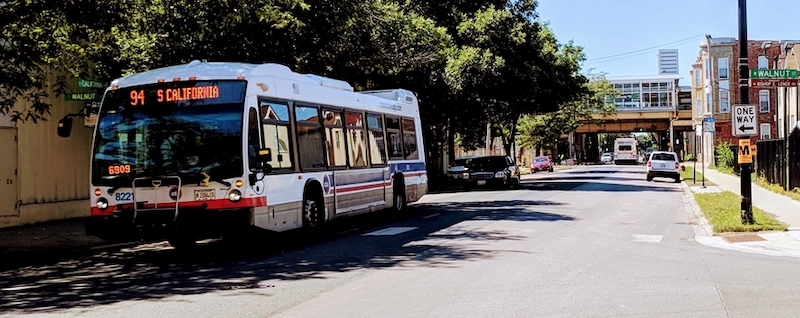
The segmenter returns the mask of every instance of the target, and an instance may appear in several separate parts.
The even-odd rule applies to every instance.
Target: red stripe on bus
[[[179,202],[179,208],[200,208],[204,207],[209,210],[215,210],[233,208],[261,207],[267,205],[266,197],[262,196],[257,197],[243,198],[238,202],[234,203],[227,199],[222,199],[203,201],[195,201]],[[104,216],[111,215],[115,209],[115,206],[110,206],[105,210],[101,210],[96,207],[91,207],[91,216]],[[133,210],[133,203],[128,204],[123,204],[119,205],[119,210]],[[164,202],[158,204],[166,209],[172,207],[174,203]],[[156,206],[153,204],[145,204],[143,208],[147,209],[151,209]]]
[[[392,182],[386,182],[384,183],[370,184],[342,187],[336,188],[335,192],[338,193],[342,193],[368,189],[384,187],[385,186],[390,186]]]

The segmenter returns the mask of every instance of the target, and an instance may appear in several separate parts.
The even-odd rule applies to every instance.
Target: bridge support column
[[[669,147],[669,151],[675,152],[675,147],[674,147],[676,139],[677,139],[675,134],[673,122],[671,121],[670,120],[669,130],[669,134],[670,138],[668,139],[670,140]]]

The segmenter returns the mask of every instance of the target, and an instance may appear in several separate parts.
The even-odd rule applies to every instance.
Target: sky
[[[679,49],[679,75],[683,76],[680,85],[690,85],[689,72],[699,52],[699,46],[707,33],[713,37],[729,37],[738,38],[738,0],[538,0],[538,11],[540,20],[548,23],[560,42],[565,43],[570,40],[583,47],[587,58],[582,68],[597,73],[602,72],[609,76],[640,75],[658,75],[657,53],[658,49]],[[749,40],[800,40],[800,0],[749,0],[747,7]]]

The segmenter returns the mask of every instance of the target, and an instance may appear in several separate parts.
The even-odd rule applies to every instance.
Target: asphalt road
[[[797,293],[800,280],[798,260],[710,248],[693,241],[694,232],[684,207],[687,200],[681,185],[666,180],[646,183],[643,166],[607,166],[579,167],[561,172],[536,174],[516,190],[451,191],[427,195],[405,215],[377,214],[333,224],[324,232],[310,238],[301,232],[276,235],[261,235],[238,245],[217,241],[207,242],[191,253],[176,251],[161,243],[99,253],[91,256],[0,272],[0,317],[12,316],[57,317],[543,317],[604,317],[608,316],[655,317],[795,317],[800,310]]]

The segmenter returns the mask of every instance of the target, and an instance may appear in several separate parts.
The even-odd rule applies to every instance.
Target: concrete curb
[[[693,224],[696,236],[713,236],[713,230],[710,224],[702,212],[702,211],[694,198],[694,194],[686,182],[681,182],[681,184],[684,189],[684,204],[689,215],[690,221],[695,221],[696,225]]]

